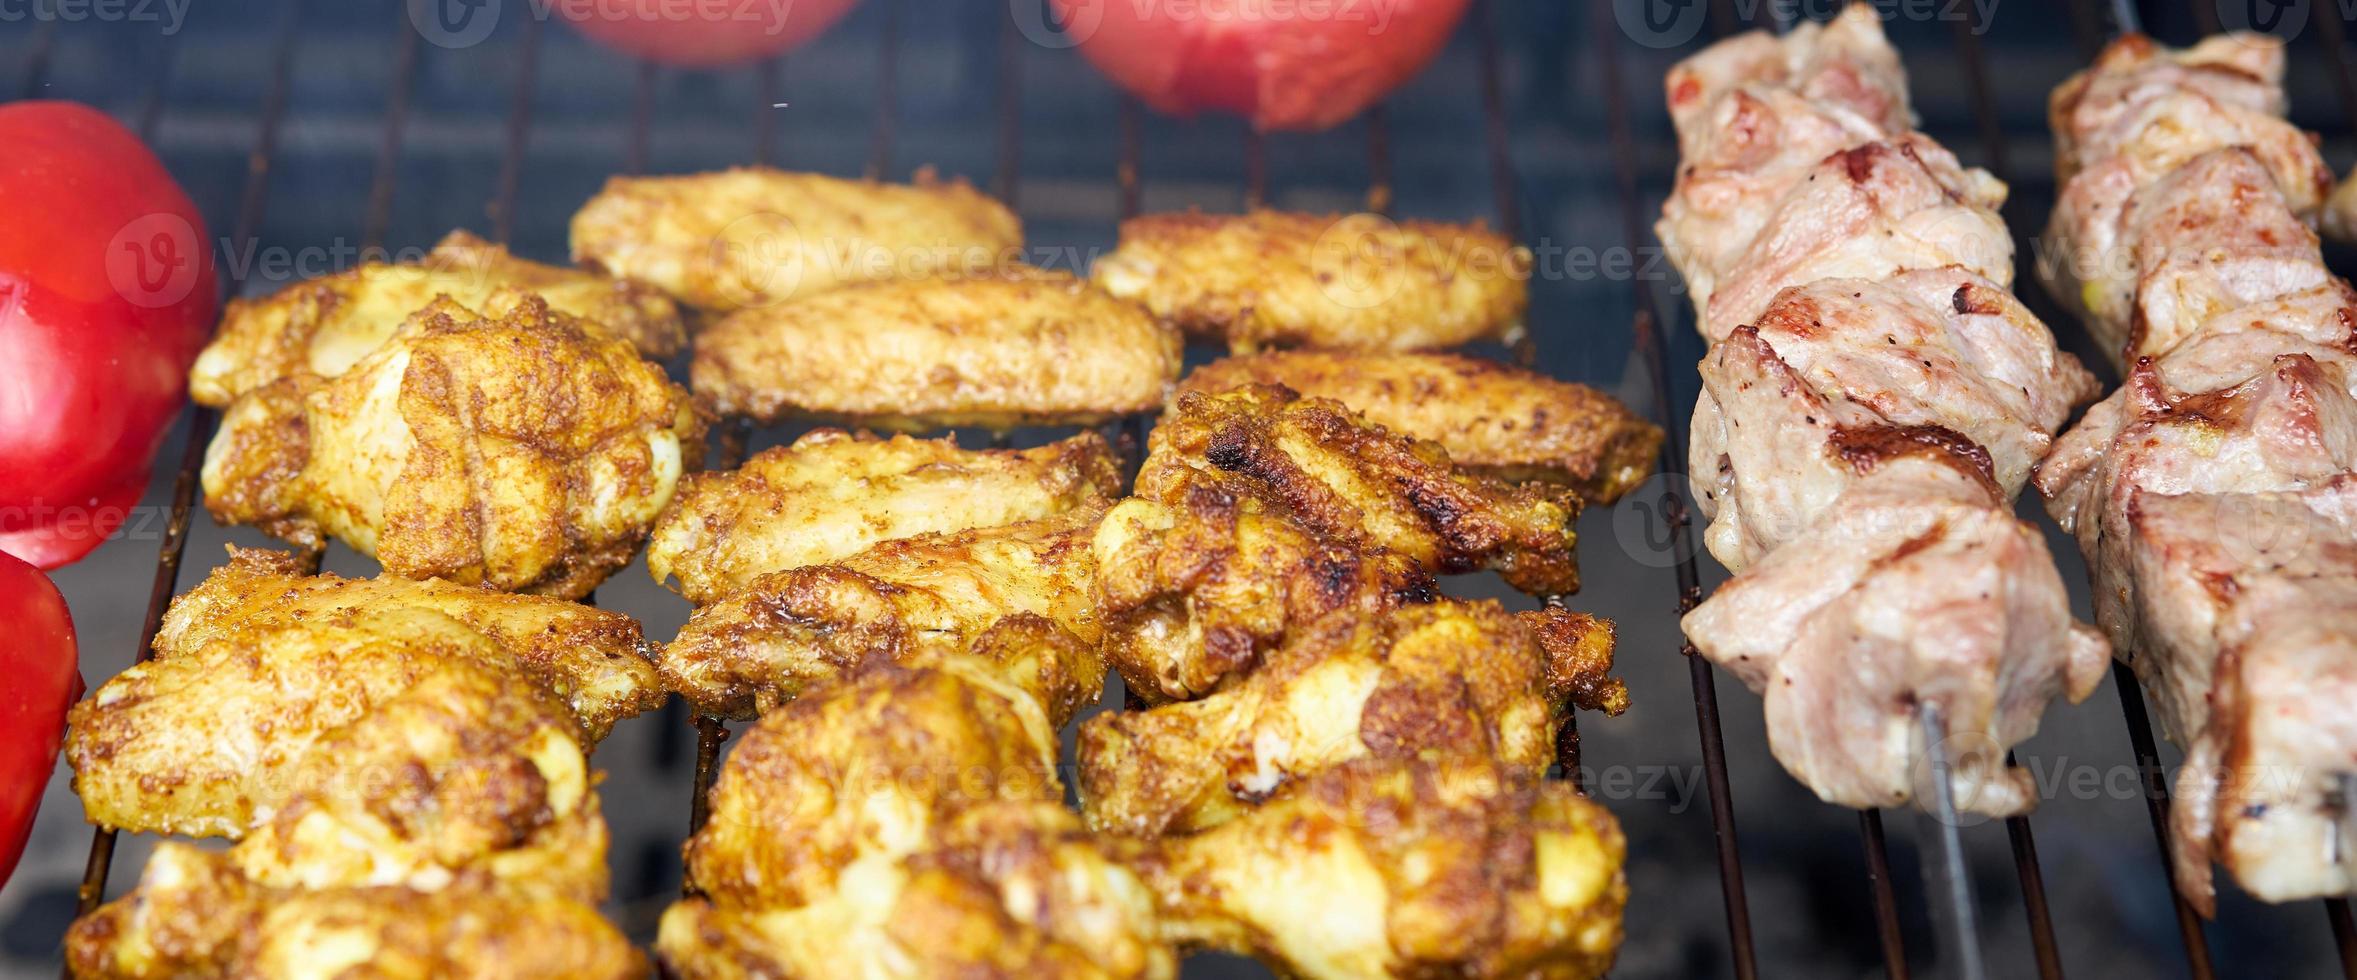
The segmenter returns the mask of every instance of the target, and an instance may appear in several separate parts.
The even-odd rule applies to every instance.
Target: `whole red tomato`
[[[659,62],[690,67],[713,67],[751,60],[790,50],[818,36],[845,14],[857,0],[554,0],[553,9],[590,37],[622,51]]]
[[[1159,111],[1183,115],[1216,109],[1245,115],[1260,130],[1324,130],[1357,115],[1424,68],[1442,48],[1469,6],[1469,0],[1052,0],[1067,36],[1077,40],[1083,55],[1117,83]]]
[[[0,623],[7,623],[7,637],[0,640],[0,668],[8,679],[0,685],[0,884],[6,881],[20,857],[57,756],[69,705],[81,695],[75,636],[65,599],[43,573],[22,561],[0,553]]]
[[[23,101],[0,107],[0,251],[0,549],[48,569],[74,561],[102,542],[140,499],[158,442],[183,404],[187,369],[210,332],[217,306],[215,272],[202,217],[163,166],[136,136],[93,108],[69,102]]]

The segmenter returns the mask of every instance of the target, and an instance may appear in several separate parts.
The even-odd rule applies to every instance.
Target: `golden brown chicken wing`
[[[602,734],[615,719],[649,709],[661,701],[649,669],[636,651],[636,629],[620,616],[583,609],[551,611],[558,602],[465,591],[434,583],[296,580],[233,564],[168,614],[155,660],[127,669],[72,709],[65,749],[88,819],[102,826],[208,836],[238,836],[325,777],[314,756],[330,761],[348,753],[340,733],[381,713],[432,710],[439,697],[425,682],[456,664],[495,668],[519,685],[536,686],[569,710],[568,723],[584,742]],[[536,626],[540,634],[513,648],[500,640]]]
[[[441,295],[497,318],[526,294],[541,296],[552,309],[575,317],[594,334],[624,340],[648,357],[667,358],[683,348],[687,335],[678,309],[668,297],[642,284],[515,258],[504,248],[461,230],[452,232],[419,262],[370,262],[346,271],[297,283],[263,299],[231,299],[214,340],[198,357],[191,371],[190,396],[200,404],[224,408],[239,394],[304,371],[326,377],[339,376],[390,339],[405,320]]]
[[[700,465],[704,426],[686,394],[624,342],[597,338],[577,321],[528,296],[497,317],[483,317],[444,298],[416,313],[387,343],[335,379],[300,374],[243,394],[226,412],[205,460],[203,479],[207,508],[220,522],[257,524],[270,534],[307,546],[333,536],[406,578],[433,577],[578,599],[629,559],[685,471]]]
[[[1150,701],[1184,700],[1207,694],[1238,673],[1250,671],[1293,631],[1343,609],[1368,616],[1402,604],[1431,601],[1438,589],[1429,571],[1397,552],[1347,547],[1320,536],[1256,497],[1241,495],[1192,473],[1172,504],[1141,498],[1125,499],[1108,512],[1092,539],[1096,596],[1106,657],[1123,676],[1130,691]]]
[[[1106,440],[1092,432],[1029,450],[963,450],[953,438],[919,440],[900,435],[884,441],[825,428],[756,455],[735,472],[691,474],[654,528],[647,553],[648,569],[659,582],[676,575],[678,592],[700,605],[719,600],[766,573],[838,561],[884,541],[1051,517],[1099,502],[1120,492],[1121,478]]]
[[[1137,495],[1174,504],[1197,473],[1249,495],[1284,504],[1290,515],[1321,534],[1355,546],[1389,548],[1440,573],[1460,573],[1494,566],[1513,587],[1532,593],[1568,593],[1578,589],[1573,522],[1581,508],[1578,496],[1566,489],[1514,485],[1457,471],[1441,446],[1393,435],[1333,400],[1303,397],[1282,386],[1251,385],[1216,394],[1182,394],[1149,439],[1150,452],[1137,479]]]
[[[1620,943],[1626,894],[1623,837],[1612,815],[1563,784],[1473,761],[1363,759],[1318,776],[1299,792],[1204,833],[1143,844],[1132,863],[1158,896],[1165,936],[1187,945],[1250,953],[1284,974],[1317,980],[1436,976],[1594,978],[1608,971]]]
[[[702,893],[725,905],[798,905],[820,900],[837,887],[837,875],[862,856],[905,853],[934,838],[950,816],[988,800],[1061,802],[1063,791],[1055,772],[1059,726],[1101,690],[1102,666],[1090,649],[1036,616],[1013,617],[983,634],[969,653],[947,653],[918,668],[874,663],[763,715],[732,753],[711,795],[711,819],[685,847],[688,878]]]
[[[574,721],[555,697],[503,667],[456,660],[442,662],[407,691],[350,723],[310,741],[276,785],[259,784],[262,808],[271,815],[252,834],[225,852],[204,852],[174,843],[159,848],[136,890],[77,922],[66,941],[69,964],[78,976],[317,976],[364,963],[384,976],[533,975],[548,967],[623,976],[642,968],[624,940],[592,910],[607,892],[606,832]],[[572,958],[594,952],[611,957],[605,963]]]
[[[1007,207],[960,180],[944,182],[921,170],[913,184],[896,184],[752,167],[687,175],[614,178],[572,218],[573,259],[613,274],[653,284],[695,306],[714,312],[772,306],[857,282],[983,271],[1003,262],[1023,243],[1019,220]]]
[[[627,616],[549,597],[512,594],[439,580],[409,580],[387,575],[371,579],[348,579],[331,573],[309,575],[295,554],[231,547],[229,563],[215,569],[200,585],[175,599],[167,610],[153,645],[157,659],[166,660],[219,643],[250,645],[249,636],[276,628],[345,621],[409,608],[444,614],[494,641],[516,668],[562,698],[591,742],[602,740],[616,721],[655,708],[664,698],[651,660],[658,647],[644,639],[639,624]]]
[[[1497,604],[1445,601],[1368,616],[1343,612],[1300,630],[1252,671],[1200,700],[1095,716],[1082,725],[1077,757],[1083,809],[1093,827],[1149,836],[1196,832],[1234,819],[1265,800],[1289,795],[1305,779],[1353,759],[1463,754],[1492,760],[1511,770],[1544,771],[1554,760],[1554,734],[1572,684],[1549,682],[1554,675],[1588,674],[1589,687],[1609,690],[1610,702],[1585,706],[1618,708],[1623,697],[1606,664],[1550,670],[1571,648],[1554,649]],[[1580,616],[1585,629],[1608,633],[1609,629]],[[1552,609],[1546,615],[1574,622],[1574,614]]]
[[[887,541],[842,561],[762,575],[732,596],[698,610],[657,661],[665,686],[680,693],[701,712],[720,717],[750,717],[797,697],[804,688],[871,661],[922,664],[964,652],[981,633],[1006,616],[1025,612],[1046,618],[1092,647],[1102,639],[1092,599],[1093,564],[1088,543],[1104,509],[1090,506],[1055,517],[992,528]]]
[[[1144,303],[1154,314],[1191,335],[1225,341],[1238,352],[1276,345],[1369,350],[1410,350],[1446,347],[1492,338],[1513,339],[1523,328],[1531,254],[1479,224],[1396,222],[1373,214],[1323,215],[1262,210],[1242,215],[1207,215],[1195,212],[1146,215],[1123,222],[1118,250],[1095,264],[1092,277],[1114,295]]]
[[[736,313],[699,334],[691,374],[693,390],[723,412],[771,421],[791,414],[908,431],[969,424],[1004,429],[1025,425],[1090,424],[1158,408],[1181,367],[1181,339],[1140,309],[1064,272],[1010,268],[988,276],[865,283],[786,304]]]
[[[1664,433],[1602,391],[1488,360],[1454,354],[1323,351],[1288,351],[1235,356],[1195,369],[1181,383],[1178,391],[1216,393],[1248,383],[1281,384],[1307,396],[1334,399],[1395,433],[1439,443],[1460,468],[1511,481],[1538,480],[1574,486],[1589,503],[1611,503],[1654,470]]]
[[[948,821],[911,854],[864,857],[845,870],[839,887],[803,905],[734,907],[694,898],[673,906],[665,915],[656,948],[668,967],[685,980],[795,976],[884,980],[958,977],[982,980],[1165,980],[1175,975],[1176,952],[1157,935],[1153,896],[1134,873],[1104,853],[1060,803],[984,802]]]
[[[228,856],[169,841],[159,846],[137,891],[77,922],[66,937],[65,958],[73,977],[133,980],[191,980],[220,977],[271,980],[334,976],[364,976],[400,980],[508,980],[514,978],[621,980],[648,976],[646,958],[590,905],[567,897],[512,891],[470,876],[436,891],[389,885],[298,889],[265,887],[238,874]]]

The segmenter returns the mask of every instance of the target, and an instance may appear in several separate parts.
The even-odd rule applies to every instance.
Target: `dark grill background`
[[[925,163],[997,190],[1012,184],[1033,244],[1088,253],[1110,246],[1124,199],[1116,174],[1131,119],[1144,208],[1238,209],[1256,172],[1277,207],[1358,208],[1387,162],[1400,216],[1507,219],[1543,254],[1651,246],[1649,227],[1676,161],[1658,82],[1668,64],[1765,5],[1719,0],[1694,41],[1666,51],[1633,42],[1604,10],[1571,0],[1494,0],[1470,18],[1441,60],[1388,103],[1382,133],[1363,118],[1324,135],[1274,135],[1255,148],[1240,122],[1123,115],[1123,100],[1075,53],[1034,44],[1009,28],[1010,6],[1037,24],[1037,0],[870,0],[821,40],[766,67],[704,73],[644,68],[557,25],[533,26],[531,0],[509,0],[493,36],[463,50],[416,42],[400,4],[201,0],[176,35],[156,23],[0,21],[0,95],[81,99],[154,128],[151,140],[208,215],[214,236],[306,258],[305,275],[348,264],[362,243],[420,249],[454,226],[496,233],[495,204],[512,178],[514,246],[527,257],[562,261],[568,216],[613,172],[697,170],[756,161],[767,146],[781,167],[904,178]],[[1675,571],[1660,557],[1657,492],[1582,519],[1587,588],[1571,603],[1621,622],[1621,665],[1637,701],[1626,717],[1583,724],[1590,784],[1629,830],[1633,898],[1619,976],[1723,976],[1735,973],[1686,663],[1677,654]],[[1886,969],[1860,817],[1816,802],[1767,757],[1756,699],[1729,682],[1719,694],[1756,958],[1766,976],[1869,976]],[[2001,0],[1979,48],[1986,88],[1975,87],[1973,46],[1953,20],[1893,19],[1924,127],[1971,163],[1997,168],[2015,189],[2006,215],[2018,234],[2041,227],[2052,200],[2045,93],[2092,54],[2093,5]],[[2190,972],[2142,798],[2113,792],[2049,800],[2031,820],[2063,969],[2078,976],[2172,976]],[[1661,314],[1674,421],[1683,425],[1701,349],[1664,264],[1635,263],[1658,281],[1590,271],[1534,281],[1533,327],[1540,366],[1651,410],[1656,397],[1636,326],[1641,291]],[[615,918],[642,939],[675,892],[691,782],[692,732],[675,712],[623,724],[597,754],[614,845]],[[170,505],[181,433],[173,433],[129,537],[55,576],[73,603],[93,686],[131,662]],[[61,765],[24,864],[0,895],[0,975],[53,976],[89,840]],[[2262,907],[2226,886],[2208,944],[2223,976],[2328,976],[2338,962],[2320,904]],[[2036,960],[2008,831],[1994,824],[1968,829],[1992,976],[2032,976]],[[2336,0],[2319,0],[2292,52],[2294,119],[2322,132],[2335,165],[2352,157]],[[2114,769],[2134,760],[2119,697],[2109,691],[2051,713],[2024,761]],[[1903,967],[1933,963],[1911,818],[1890,814],[1888,853]],[[686,617],[687,604],[650,583],[641,564],[618,575],[598,597],[666,639]],[[268,544],[254,531],[216,529],[200,513],[191,528],[183,590],[220,561],[222,543]],[[2209,26],[2203,3],[2143,5],[2149,29],[2182,44]],[[124,836],[109,896],[135,882],[150,842]],[[2082,331],[2057,315],[2025,273],[2021,293],[2085,357]],[[1507,136],[1512,179],[1501,184],[1486,144],[1495,120]],[[241,289],[275,290],[293,270],[257,263]],[[1257,968],[1202,957],[1188,975],[1257,975]],[[327,568],[364,576],[373,564],[334,547]],[[1496,117],[1483,98],[1483,71],[1494,64],[1503,87]],[[2067,581],[2084,587],[2075,549],[2055,535]],[[1487,577],[1459,583],[1468,595],[1504,595]],[[1494,24],[1496,59],[1484,60],[1483,24]],[[275,89],[284,96],[276,128],[265,125]],[[756,448],[793,435],[778,430],[756,434]]]

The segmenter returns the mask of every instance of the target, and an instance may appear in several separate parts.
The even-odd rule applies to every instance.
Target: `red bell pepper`
[[[22,853],[59,751],[68,707],[82,695],[74,631],[65,599],[42,572],[23,561],[0,552],[0,623],[7,623],[7,635],[0,639],[0,672],[8,679],[0,685],[0,884],[7,880]]]
[[[0,549],[47,569],[77,560],[109,536],[141,498],[157,446],[183,403],[188,368],[210,333],[218,305],[215,269],[203,218],[157,158],[136,136],[99,111],[70,102],[28,101],[0,105],[0,290]]]

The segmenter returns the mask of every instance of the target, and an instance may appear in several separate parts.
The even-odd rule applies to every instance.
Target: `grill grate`
[[[1760,974],[1713,670],[1688,644],[1681,650],[1687,659],[1734,975],[1745,980]],[[267,91],[260,105],[230,242],[249,247],[260,236],[300,35],[300,0],[277,0]],[[1611,4],[1594,3],[1593,55],[1602,69],[1611,158],[1627,245],[1639,249],[1650,241],[1634,127]],[[1526,242],[1504,95],[1496,2],[1483,0],[1471,15],[1479,46],[1478,88],[1486,155],[1499,228],[1513,241]],[[198,470],[217,413],[190,409],[136,656],[144,662],[178,580],[197,493]],[[393,77],[388,89],[362,233],[364,246],[381,246],[387,234],[421,52],[419,33],[397,17]],[[543,23],[528,16],[517,52],[495,195],[489,206],[494,241],[512,241],[535,114]],[[1688,433],[1671,391],[1666,320],[1648,284],[1636,280],[1633,343],[1652,384],[1655,414],[1668,430],[1661,469],[1682,478]],[[1867,810],[1857,817],[1882,960],[1891,977],[1909,976],[1908,956],[1881,813]],[[996,193],[1012,205],[1020,187],[1023,36],[1012,17],[1000,19]],[[865,171],[871,178],[890,175],[897,137],[903,0],[877,0],[885,8],[875,74],[879,108],[872,121]],[[2061,962],[2030,820],[2016,817],[2005,822],[2040,977],[2060,978]],[[2114,667],[2116,685],[2164,867],[2168,864],[2165,780],[2141,688],[2126,667]],[[1956,41],[1986,167],[2009,181],[2007,145],[1977,24],[1957,20]],[[1133,98],[1120,97],[1116,175],[1120,213],[1126,220],[1143,210],[1142,109]],[[1682,615],[1701,601],[1701,577],[1692,554],[1692,513],[1674,489],[1663,496],[1662,518],[1677,561],[1671,605]],[[1391,113],[1379,106],[1367,116],[1368,209],[1388,214],[1394,204]],[[628,116],[625,169],[638,172],[648,165],[658,68],[638,61]],[[753,124],[754,160],[766,164],[777,159],[776,103],[784,59],[775,57],[757,65],[759,99]],[[695,716],[696,755],[690,829],[702,827],[726,725]],[[2357,130],[2357,73],[2343,49],[2347,31],[2327,3],[2311,12],[2331,53],[2340,101]],[[161,122],[179,38],[168,35],[137,111],[135,129],[152,144]],[[95,832],[77,902],[85,914],[104,899],[116,836],[111,830]],[[2170,881],[2189,972],[2198,979],[2215,975],[2201,924]],[[1255,207],[1268,201],[1270,170],[1266,140],[1248,131],[1243,143],[1245,201]],[[2103,42],[2103,0],[2071,0],[2066,10],[2077,45],[2090,58]],[[2357,930],[2345,899],[2323,902],[2343,969],[2357,979]],[[54,57],[57,24],[43,21],[25,63],[23,92],[39,92]],[[731,469],[743,461],[752,433],[748,421],[728,418],[719,425],[713,466]],[[1720,37],[1748,27],[1736,0],[1711,0],[1708,23]],[[1116,442],[1133,468],[1142,454],[1143,417],[1121,421]],[[1563,750],[1566,773],[1579,773],[1577,729],[1567,724]],[[1538,345],[1527,337],[1513,353],[1525,365],[1537,362]],[[2194,4],[2203,32],[2218,28],[2212,5]],[[227,295],[239,295],[246,275],[240,266],[223,280]]]

